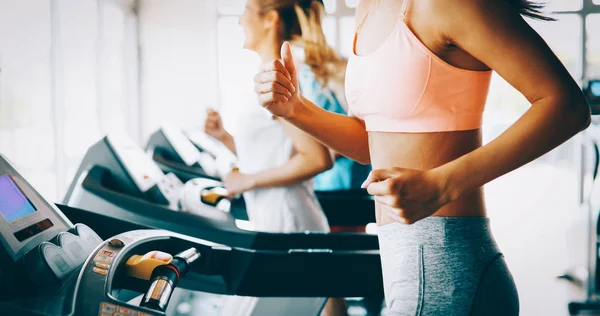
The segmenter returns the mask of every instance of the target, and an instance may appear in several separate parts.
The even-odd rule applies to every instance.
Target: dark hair
[[[510,0],[514,6],[517,6],[521,15],[532,19],[546,21],[555,21],[555,19],[545,15],[542,11],[544,7],[543,3],[526,0]]]

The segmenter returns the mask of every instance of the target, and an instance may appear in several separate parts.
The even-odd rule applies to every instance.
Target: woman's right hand
[[[204,126],[205,133],[214,138],[222,142],[224,141],[228,134],[228,133],[224,128],[220,115],[218,112],[212,109],[208,109],[206,113],[207,114]]]
[[[262,64],[260,68],[260,72],[255,76],[255,92],[257,93],[260,104],[274,115],[279,117],[286,118],[293,116],[295,108],[299,104],[300,98],[297,75],[289,42],[285,42],[282,46],[281,51],[282,61],[276,60]]]

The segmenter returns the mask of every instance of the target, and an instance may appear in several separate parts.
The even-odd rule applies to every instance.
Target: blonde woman
[[[239,110],[238,133],[232,136],[224,129],[218,112],[209,110],[205,124],[206,133],[218,139],[238,156],[239,172],[233,172],[224,178],[225,187],[233,194],[243,194],[247,207],[249,219],[257,230],[276,232],[329,231],[328,222],[315,196],[312,178],[333,166],[333,154],[323,145],[285,120],[275,117],[255,102]],[[242,17],[239,22],[243,28],[245,36],[244,48],[256,52],[263,62],[281,59],[280,48],[284,41],[292,41],[304,54],[302,71],[304,85],[297,87],[312,95],[316,101],[319,97],[329,102],[340,102],[336,95],[343,97],[343,85],[346,62],[327,43],[320,24],[325,11],[321,0],[248,0]],[[345,305],[342,299],[331,299],[325,307],[325,315],[345,315]]]

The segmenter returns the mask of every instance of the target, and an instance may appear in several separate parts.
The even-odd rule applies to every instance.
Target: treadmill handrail
[[[106,210],[88,210],[109,216],[121,218],[151,228],[156,228],[174,231],[178,233],[231,246],[252,249],[301,249],[312,248],[317,249],[358,250],[368,250],[379,249],[377,236],[361,233],[334,233],[312,232],[286,233],[259,232],[243,230],[235,226],[233,221],[226,222],[213,220],[185,212],[173,211],[136,197],[131,197],[113,190],[103,185],[102,179],[110,175],[110,171],[102,167],[94,166],[86,176],[82,184],[83,189],[123,209],[128,214],[107,214]],[[143,212],[134,212],[130,210],[143,208]]]
[[[329,296],[338,297],[353,296],[364,297],[379,296],[383,294],[382,277],[380,272],[381,264],[378,251],[337,251],[326,253],[291,253],[284,251],[261,251],[210,245],[162,230],[142,230],[123,233],[111,238],[124,241],[124,246],[116,248],[105,242],[90,255],[82,267],[75,290],[74,309],[76,314],[97,314],[102,304],[130,307],[133,311],[150,312],[147,308],[128,305],[112,295],[112,291],[120,289],[124,285],[135,287],[135,282],[127,282],[118,271],[132,254],[145,252],[149,249],[168,250],[175,252],[194,246],[200,253],[201,259],[191,267],[191,271],[181,280],[180,287],[192,290],[237,295],[263,297],[325,297]],[[107,251],[112,253],[111,263],[104,273],[99,274],[94,260],[101,251]],[[214,276],[212,284],[205,284],[205,276]]]

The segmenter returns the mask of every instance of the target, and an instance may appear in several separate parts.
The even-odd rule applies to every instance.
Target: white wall
[[[138,136],[138,115],[134,111],[137,107],[137,89],[131,75],[137,67],[137,60],[128,45],[132,36],[127,23],[136,18],[123,1],[105,0],[0,0],[0,152],[10,158],[17,166],[42,193],[51,200],[59,201],[87,149],[104,134],[116,130],[125,130],[134,137]]]
[[[140,76],[142,136],[144,140],[163,123],[169,123],[185,128],[199,126],[203,123],[205,108],[217,104],[216,25],[215,0],[139,0]]]
[[[45,194],[54,195],[56,180],[54,171],[55,165],[55,141],[52,120],[51,58],[50,51],[51,38],[50,3],[46,1],[0,1],[0,152],[14,162],[30,180]]]

